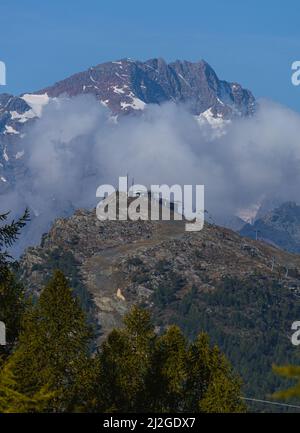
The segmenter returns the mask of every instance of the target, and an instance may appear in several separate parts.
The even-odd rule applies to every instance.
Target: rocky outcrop
[[[201,232],[185,233],[183,221],[130,222],[112,221],[98,221],[94,211],[78,210],[72,217],[57,220],[48,234],[44,235],[40,246],[28,249],[20,261],[21,276],[29,291],[38,295],[55,268],[60,268],[67,275],[90,319],[96,326],[99,343],[112,328],[122,325],[122,318],[134,303],[150,309],[158,332],[171,323],[177,323],[190,338],[201,330],[207,331],[213,340],[222,348],[244,378],[247,390],[254,396],[259,382],[260,395],[272,392],[278,383],[273,381],[271,371],[272,363],[285,364],[295,362],[295,351],[288,338],[292,322],[300,318],[300,257],[283,251],[265,243],[244,238],[230,230],[207,224]]]

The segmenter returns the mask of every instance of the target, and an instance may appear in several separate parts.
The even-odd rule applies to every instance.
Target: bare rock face
[[[184,232],[184,221],[98,221],[95,211],[81,210],[75,212],[72,217],[57,219],[48,234],[43,236],[40,246],[28,248],[21,259],[22,276],[31,291],[37,294],[42,290],[43,284],[56,266],[60,267],[69,256],[69,266],[76,265],[79,280],[99,308],[99,324],[102,319],[102,308],[113,316],[115,307],[124,312],[134,303],[145,303],[149,306],[154,306],[153,295],[164,285],[171,285],[179,299],[194,286],[199,292],[214,291],[223,278],[246,278],[256,273],[271,281],[279,278],[284,287],[298,287],[298,267],[300,273],[300,257],[286,253],[269,245],[241,237],[231,230],[207,224],[202,231],[193,233]],[[284,278],[287,266],[292,272]],[[62,270],[68,273],[68,263]],[[178,290],[174,289],[178,282]]]
[[[248,115],[254,113],[255,101],[253,95],[238,84],[219,80],[213,69],[203,60],[195,63],[184,61],[178,61],[168,64],[162,59],[151,59],[145,62],[135,61],[128,59],[121,60],[98,65],[84,72],[76,74],[47,88],[43,89],[39,93],[46,93],[51,97],[56,97],[65,94],[73,96],[84,93],[91,93],[111,109],[114,114],[133,112],[144,109],[145,104],[160,104],[167,101],[187,104],[193,114],[197,115],[211,108],[215,115],[219,114],[228,117],[233,114]]]

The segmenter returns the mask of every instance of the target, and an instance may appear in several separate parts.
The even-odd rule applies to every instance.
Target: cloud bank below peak
[[[99,185],[106,183],[117,185],[118,177],[128,173],[139,183],[147,185],[160,183],[175,184],[205,184],[205,207],[220,224],[229,216],[236,215],[266,198],[299,201],[300,169],[300,114],[269,101],[261,101],[255,115],[235,119],[226,125],[226,134],[217,134],[208,121],[200,124],[184,107],[169,103],[158,105],[147,105],[141,116],[125,116],[116,123],[112,122],[111,113],[89,94],[72,98],[51,99],[43,110],[43,116],[34,123],[23,140],[24,156],[24,175],[2,199],[2,210],[12,209],[14,214],[20,212],[27,205],[34,216],[20,245],[20,249],[29,244],[39,243],[42,233],[48,230],[52,221],[57,217],[67,215],[75,209],[81,207],[91,208],[97,205],[96,190]]]

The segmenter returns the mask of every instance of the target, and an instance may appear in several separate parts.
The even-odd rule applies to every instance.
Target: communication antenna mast
[[[255,238],[256,242],[258,239],[258,233],[260,233],[260,230],[256,229],[254,230],[255,234]]]
[[[204,214],[206,213],[208,215],[209,223],[213,225],[216,225],[215,221],[213,217],[208,211],[209,210],[204,210]]]

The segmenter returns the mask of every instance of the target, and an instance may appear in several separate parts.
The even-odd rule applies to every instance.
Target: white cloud
[[[96,188],[103,183],[117,184],[118,177],[129,172],[137,182],[147,185],[160,183],[175,184],[204,184],[206,208],[220,220],[225,216],[235,214],[240,210],[252,206],[264,197],[298,201],[300,181],[300,115],[274,103],[262,101],[258,112],[251,118],[239,119],[226,126],[226,135],[215,135],[212,127],[208,124],[201,125],[183,108],[170,103],[160,106],[147,106],[141,116],[125,116],[116,123],[110,122],[110,112],[89,95],[51,102],[44,108],[43,115],[28,132],[23,142],[26,177],[17,183],[15,190],[6,196],[5,206],[19,211],[27,204],[38,217],[30,225],[27,239],[34,243],[38,242],[42,233],[46,231],[55,217],[63,215],[78,207],[93,207],[98,203],[95,196]]]

